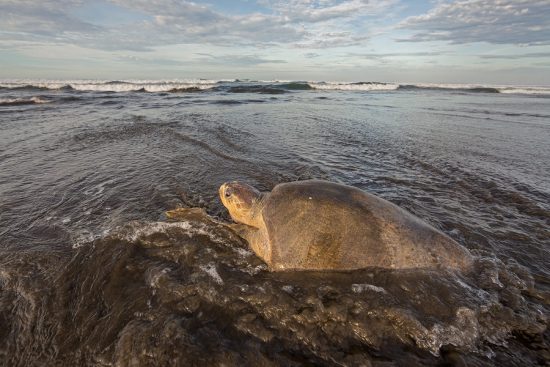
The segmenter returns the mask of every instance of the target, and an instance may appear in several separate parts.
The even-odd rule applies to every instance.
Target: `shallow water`
[[[154,92],[21,88],[0,88],[0,160],[0,361],[7,365],[179,365],[184,364],[273,365],[415,365],[419,364],[528,365],[549,363],[548,320],[550,280],[550,109],[546,95],[487,93],[480,91],[406,88],[374,91],[309,89],[299,85],[225,83],[204,91]],[[384,271],[374,269],[345,273],[270,273],[235,235],[217,222],[229,219],[217,196],[217,188],[225,181],[241,179],[265,191],[282,182],[311,178],[329,179],[367,190],[403,207],[454,238],[477,256],[475,273],[466,276],[449,273]],[[204,208],[208,215],[192,210],[183,222],[167,223],[163,212],[177,207]]]

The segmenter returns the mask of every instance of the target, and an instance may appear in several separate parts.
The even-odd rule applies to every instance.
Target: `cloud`
[[[396,0],[349,0],[345,1],[323,0],[297,0],[283,1],[278,0],[274,1],[264,1],[265,5],[269,6],[291,22],[307,22],[311,23],[320,22],[331,20],[338,18],[355,18],[361,16],[378,14],[396,2]]]
[[[112,51],[122,50],[139,51],[152,51],[158,46],[184,44],[267,47],[275,45],[305,48],[320,48],[360,44],[369,38],[364,28],[356,29],[349,24],[362,16],[370,16],[382,12],[397,0],[372,1],[368,0],[318,0],[264,1],[264,11],[237,15],[224,13],[209,5],[182,0],[106,0],[102,7],[112,7],[114,11],[130,11],[141,15],[132,23],[116,25],[95,24],[92,17],[85,21],[78,18],[74,10],[93,5],[82,0],[43,0],[39,1],[25,0],[0,0],[0,40],[11,41],[16,40],[67,43],[84,47]]]
[[[0,0],[0,41],[20,41],[44,43],[49,42],[56,44],[61,43],[85,46],[90,48],[107,49],[117,49],[120,44],[123,49],[134,50],[144,50],[145,48],[136,42],[128,42],[125,33],[120,33],[117,37],[117,30],[105,28],[101,26],[84,21],[71,14],[70,10],[77,8],[84,5],[83,0],[44,0],[40,1],[24,0],[19,1],[9,0]]]
[[[497,44],[545,45],[550,44],[550,1],[546,0],[462,0],[450,2],[440,2],[426,14],[410,17],[399,23],[399,28],[404,28],[416,31],[410,38],[398,40],[411,42],[432,41],[446,41],[456,44],[462,44],[476,42],[485,42]]]
[[[227,15],[217,11],[210,6],[183,1],[167,0],[156,0],[150,1],[110,0],[121,6],[147,13],[155,20],[151,24],[159,33],[177,38],[174,42],[204,42],[217,45],[258,45],[291,44],[303,48],[320,48],[356,44],[369,38],[346,29],[346,23],[343,19],[350,21],[362,16],[375,14],[382,11],[397,0],[370,1],[361,0],[336,1],[332,0],[310,1],[305,0],[279,1],[265,1],[261,3],[271,11],[266,13],[255,12],[243,15]],[[340,23],[330,23],[338,18]],[[332,32],[325,31],[332,28]]]
[[[115,61],[119,61],[125,63],[141,65],[149,65],[172,66],[183,66],[188,64],[181,61],[169,59],[151,58],[152,59],[147,58],[143,58],[132,55],[123,55],[116,58]]]
[[[203,53],[196,53],[196,55],[203,56],[197,60],[194,60],[202,64],[219,65],[248,66],[256,66],[264,64],[277,64],[288,63],[284,60],[272,59],[267,59],[257,55],[215,55]]]
[[[371,59],[382,59],[394,57],[435,57],[446,54],[448,53],[444,52],[395,52],[393,53],[347,53],[347,57],[357,57]]]
[[[305,53],[304,56],[305,57],[309,59],[313,59],[321,56],[321,54],[313,52],[307,52],[309,53]]]
[[[363,36],[354,34],[351,32],[341,31],[343,32],[321,32],[309,37],[303,41],[298,42],[293,46],[296,48],[319,49],[338,47],[344,47],[356,45],[359,45],[370,38],[368,35]]]
[[[371,38],[371,33],[367,26],[369,17],[381,17],[393,5],[399,0],[289,0],[263,0],[264,5],[273,10],[275,15],[280,17],[288,24],[298,27],[303,27],[304,31],[300,40],[293,42],[292,47],[296,48],[319,49],[360,45],[364,43]]]
[[[19,1],[9,0],[4,0],[0,2],[0,18],[1,30],[5,32],[17,32],[27,34],[40,34],[45,36],[49,36],[64,32],[92,32],[98,30],[98,27],[86,22],[80,20],[68,14],[64,11],[67,7],[82,5],[82,0],[41,1],[23,0]]]
[[[493,55],[489,54],[483,55],[479,55],[480,58],[485,59],[499,59],[510,60],[528,58],[550,58],[550,52],[539,52],[535,53],[518,54],[512,55]]]
[[[140,0],[110,0],[116,4],[126,8],[143,12],[151,17],[153,21],[146,23],[152,32],[156,32],[155,36],[161,36],[159,41],[166,44],[189,43],[200,43],[207,42],[213,44],[227,44],[228,42],[241,44],[261,42],[288,42],[299,39],[304,32],[291,26],[280,17],[267,14],[255,13],[244,15],[227,15],[217,11],[208,6],[185,1],[165,0],[154,0],[150,1]]]

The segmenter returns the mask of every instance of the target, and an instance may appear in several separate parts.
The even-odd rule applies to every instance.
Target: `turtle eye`
[[[227,198],[231,196],[232,194],[232,193],[231,189],[227,188],[225,191],[225,197],[227,197]]]

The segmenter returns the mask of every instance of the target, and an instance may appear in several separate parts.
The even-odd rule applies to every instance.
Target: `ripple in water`
[[[136,85],[124,82],[68,88],[49,89],[52,85],[0,89],[0,100],[17,98],[29,102],[36,94],[52,103],[0,107],[0,364],[5,365],[386,365],[545,365],[550,359],[548,325],[550,281],[549,253],[550,169],[548,106],[542,96],[421,89],[398,90],[396,85],[366,84],[320,84],[309,90],[303,83],[278,86],[273,83],[209,83],[196,83],[201,93],[164,93],[176,86],[169,84]],[[229,219],[216,194],[220,183],[239,178],[265,191],[282,182],[311,178],[326,179],[359,187],[398,204],[454,238],[476,255],[476,268],[472,274],[367,269],[353,272],[311,272],[271,273],[234,233],[219,223]],[[193,208],[182,222],[167,222],[161,213],[177,207]],[[162,92],[136,93],[131,91],[147,87]],[[271,88],[284,91],[278,98],[266,92]]]
[[[467,276],[437,272],[367,270],[350,272],[315,272],[271,273],[233,232],[198,210],[191,210],[182,222],[132,222],[79,249],[72,257],[62,258],[53,254],[20,254],[3,263],[1,272],[2,296],[2,318],[8,330],[20,330],[3,336],[6,361],[9,365],[62,363],[74,364],[81,360],[120,365],[141,364],[246,364],[360,364],[381,362],[390,359],[403,364],[430,364],[457,357],[468,364],[484,363],[491,358],[493,363],[509,363],[499,355],[519,341],[520,337],[529,338],[544,332],[548,320],[543,308],[535,300],[544,296],[534,289],[534,281],[526,269],[513,262],[506,264],[493,258],[479,257],[473,275]],[[514,363],[530,363],[537,360],[536,353],[515,357]],[[57,263],[57,271],[44,273],[48,261]]]

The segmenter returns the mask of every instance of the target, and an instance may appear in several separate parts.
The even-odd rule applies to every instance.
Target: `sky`
[[[411,82],[416,83],[473,83],[531,85],[550,85],[550,0],[286,0],[213,0],[192,2],[183,0],[0,0],[0,79],[195,79],[235,79]]]

